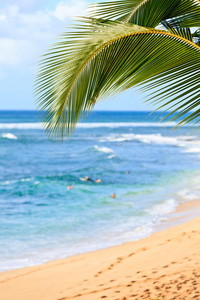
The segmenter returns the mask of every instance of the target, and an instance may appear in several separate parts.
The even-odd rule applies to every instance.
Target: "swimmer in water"
[[[115,198],[116,198],[116,196],[114,192],[113,195],[112,193],[110,197]]]
[[[95,181],[88,176],[84,177],[86,178],[78,178],[82,181],[86,181],[84,182],[88,181],[97,183],[101,183],[103,181],[100,179],[95,180]]]
[[[74,188],[72,187],[74,186],[70,185],[68,186],[68,190],[70,190]]]
[[[93,180],[88,176],[84,177],[86,178],[80,178],[81,181],[92,181],[93,183]]]

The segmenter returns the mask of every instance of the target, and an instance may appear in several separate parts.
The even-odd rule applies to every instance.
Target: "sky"
[[[93,1],[87,0],[29,0],[0,0],[0,110],[23,110],[36,109],[35,99],[33,95],[33,89],[34,79],[39,58],[52,43],[60,33],[67,31],[72,21],[74,16],[85,15],[85,7]],[[133,90],[122,94],[114,99],[100,101],[96,106],[96,110],[149,110],[149,107],[143,104],[144,96]]]

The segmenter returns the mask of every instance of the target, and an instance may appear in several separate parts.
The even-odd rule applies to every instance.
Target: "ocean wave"
[[[100,137],[99,142],[115,142],[119,143],[128,142],[134,141],[132,142],[137,142],[149,144],[167,145],[185,148],[182,152],[195,153],[196,153],[200,152],[200,141],[196,140],[196,136],[175,136],[177,137],[163,136],[159,133],[157,134],[112,134],[106,137],[101,138]]]
[[[163,123],[157,122],[104,122],[100,122],[98,123],[79,123],[77,124],[77,128],[93,128],[106,127],[110,128],[127,127],[173,127],[178,124],[175,122],[167,122]]]
[[[189,201],[198,200],[200,197],[200,193],[199,191],[184,189],[184,190],[177,192],[177,195],[179,199],[185,202],[185,201]]]
[[[22,182],[29,181],[34,178],[23,178],[19,180]]]
[[[116,158],[116,155],[114,154],[112,154],[108,156],[108,159]]]
[[[0,129],[41,129],[43,128],[41,123],[0,123]]]
[[[162,203],[157,204],[152,207],[151,208],[146,210],[149,214],[154,216],[156,217],[160,217],[165,216],[170,213],[171,213],[175,210],[178,205],[177,201],[174,199],[170,199],[166,200]]]
[[[113,149],[105,147],[100,147],[96,145],[94,146],[95,150],[106,153],[112,153],[115,151]]]
[[[1,137],[1,138],[6,139],[14,139],[14,140],[18,139],[17,136],[13,135],[15,134],[9,133],[4,133],[6,134],[2,134]]]
[[[9,185],[10,182],[8,181],[3,181],[5,182],[0,182],[0,185]]]
[[[77,128],[81,128],[85,129],[90,128],[96,128],[105,127],[109,128],[128,127],[174,127],[176,124],[176,122],[166,122],[162,123],[158,122],[104,122],[106,123],[102,122],[97,123],[79,123],[77,124]],[[0,129],[43,129],[43,124],[38,122],[39,123],[0,123]]]
[[[200,147],[188,147],[188,148],[182,151],[182,152],[187,153],[200,153]]]
[[[141,142],[149,144],[153,143],[156,144],[165,144],[174,145],[183,146],[185,145],[184,142],[186,141],[181,138],[183,137],[176,137],[162,136],[162,135],[158,133],[159,134],[116,134],[112,134],[106,137],[100,139],[100,142],[117,142],[136,141]]]

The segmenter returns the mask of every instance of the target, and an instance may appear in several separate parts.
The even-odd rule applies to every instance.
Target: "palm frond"
[[[192,42],[193,42],[193,36],[191,32],[190,28],[174,27],[168,22],[166,21],[162,21],[161,24],[171,33],[177,35],[186,39]]]
[[[168,19],[170,19],[173,12],[180,2],[180,0],[168,0],[164,1],[156,0],[145,0],[131,13],[128,19],[128,22],[131,23],[143,26],[155,28],[161,21]],[[186,0],[189,1],[191,0]]]
[[[127,22],[127,21],[134,10],[141,4],[142,0],[116,0],[118,1],[113,1],[97,3],[98,4],[92,4],[89,6],[90,12],[89,16],[93,17],[102,18]]]
[[[92,11],[91,16],[112,19],[121,21],[128,22],[142,26],[149,27],[156,27],[161,21],[168,20],[172,26],[185,27],[194,27],[199,26],[200,22],[200,0],[164,0],[166,1],[158,0],[146,0],[142,1],[134,0],[120,0],[118,1],[103,2],[93,5],[90,7]]]
[[[170,18],[172,20],[168,20],[171,24],[172,26],[185,27],[189,28],[192,27],[199,27],[200,21],[200,0],[181,0],[180,2],[171,13]]]
[[[36,83],[36,91],[40,108],[43,112],[42,119],[46,124],[47,133],[55,137],[63,137],[73,130],[80,116],[92,109],[99,99],[114,95],[135,86],[144,87],[156,102],[162,89],[162,100],[171,96],[171,103],[177,101],[177,91],[182,112],[186,111],[189,107],[200,102],[200,48],[193,43],[179,36],[171,34],[165,31],[151,29],[135,25],[117,22],[85,18],[80,25],[76,26],[76,31],[64,34],[59,42],[50,49],[41,61]],[[153,88],[154,94],[150,92]]]
[[[200,46],[200,28],[196,30],[193,34],[193,38],[195,43],[199,46]]]

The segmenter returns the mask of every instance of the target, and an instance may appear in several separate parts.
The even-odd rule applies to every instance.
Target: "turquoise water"
[[[150,117],[147,112],[95,112],[87,119],[79,124],[73,136],[63,143],[49,141],[37,120],[36,114],[30,111],[16,112],[6,112],[0,111],[0,270],[2,271],[41,263],[54,259],[102,248],[128,241],[142,238],[151,234],[155,225],[159,224],[168,218],[170,213],[174,210],[180,201],[186,201],[198,198],[200,191],[198,187],[200,162],[200,143],[197,137],[190,135],[186,128],[173,132],[169,132],[174,124],[162,124]],[[87,175],[95,180],[101,177],[102,183],[88,182],[82,182],[79,178]],[[117,194],[115,200],[109,196],[113,193]],[[68,190],[68,184],[74,185],[72,190]]]

